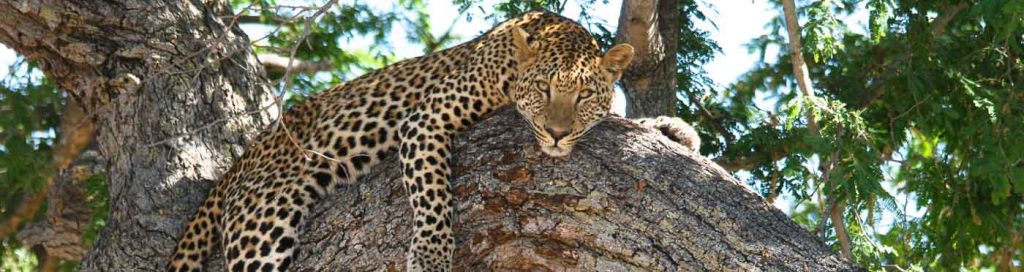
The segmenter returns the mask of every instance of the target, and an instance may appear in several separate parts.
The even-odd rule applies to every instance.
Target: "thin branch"
[[[292,68],[295,61],[295,53],[299,51],[299,47],[309,36],[310,22],[339,2],[336,0],[332,0],[320,8],[314,13],[305,19],[304,26],[302,29],[302,34],[292,47],[292,52],[288,59],[288,64],[285,71],[285,81],[280,93],[274,97],[274,103],[278,104],[280,112],[284,112],[285,108],[284,97],[288,90],[292,88]],[[305,151],[315,151],[303,148],[301,143],[292,135],[292,131],[288,129],[288,124],[286,124],[282,114],[274,125],[275,130],[281,125],[280,129],[285,132],[285,134],[295,147]],[[307,161],[313,161],[307,152],[302,152],[302,156]]]
[[[312,74],[323,71],[330,71],[335,69],[334,65],[329,62],[317,62],[298,60],[294,60],[290,58],[276,55],[266,54],[260,54],[255,57],[261,62],[268,73],[286,73],[289,67],[289,61],[293,62],[291,67],[291,71],[306,74]]]
[[[852,243],[846,229],[844,218],[842,214],[845,209],[845,202],[841,200],[836,200],[831,206],[828,214],[829,218],[833,225],[833,227],[840,245],[840,252],[842,256],[852,259]]]
[[[317,8],[317,12],[306,18],[306,26],[303,34],[292,48],[290,56],[284,66],[285,77],[289,79],[285,88],[275,96],[274,102],[255,110],[243,112],[237,114],[214,120],[200,127],[181,134],[143,145],[142,148],[150,148],[164,144],[185,137],[193,135],[214,127],[214,126],[234,119],[243,116],[259,113],[268,110],[272,107],[278,107],[278,112],[283,114],[284,110],[284,100],[285,90],[290,87],[291,72],[295,69],[297,60],[294,57],[299,45],[309,36],[309,22],[317,18],[338,2],[335,0]],[[231,16],[232,20],[229,24],[229,28],[232,27],[244,17],[242,14],[254,6],[250,5],[234,16]],[[306,12],[313,9],[309,7],[302,7],[300,11],[290,18],[283,18],[291,22],[295,21]],[[194,72],[198,75],[201,70],[208,65],[203,65],[192,70],[175,72],[165,74],[188,74]],[[184,58],[185,60],[190,59],[206,51],[210,50],[213,46],[208,46],[189,55]],[[233,55],[234,51],[230,51],[218,61],[222,61]],[[283,123],[279,116],[275,123]],[[219,42],[220,36],[214,41]],[[256,42],[267,37],[252,41]],[[281,26],[274,30],[276,32]]]
[[[793,72],[798,84],[799,89],[806,98],[813,102],[816,97],[811,87],[811,81],[806,63],[803,58],[802,49],[802,44],[800,35],[801,31],[797,18],[795,4],[793,0],[782,0],[785,20],[789,41],[789,46]],[[808,127],[812,135],[816,137],[820,134],[816,117],[813,110],[808,110],[806,118]]]
[[[8,218],[0,226],[0,238],[6,237],[14,233],[18,228],[22,222],[33,217],[45,201],[51,188],[50,183],[52,183],[52,175],[48,174],[46,178],[46,185],[42,188],[26,198]]]
[[[792,62],[794,76],[796,77],[800,91],[811,103],[815,107],[806,111],[807,126],[813,137],[820,137],[820,128],[815,113],[817,109],[825,109],[817,104],[817,100],[811,86],[811,80],[809,76],[808,68],[803,58],[800,26],[797,18],[795,0],[782,0],[785,20],[789,41],[790,54]],[[839,197],[834,190],[834,181],[830,177],[830,171],[836,163],[837,150],[833,150],[827,161],[820,166],[821,178],[826,184],[830,184],[828,194],[833,204],[827,212],[832,222],[840,244],[842,257],[851,258],[851,244],[842,218],[843,205],[837,205]]]
[[[239,24],[278,24],[287,23],[290,21],[285,17],[275,15],[267,17],[263,17],[258,15],[241,15],[236,17]],[[222,18],[228,17],[229,18],[233,16],[222,16]]]
[[[279,94],[275,98],[275,102],[279,107],[279,112],[284,113],[284,108],[283,97],[291,87],[293,80],[291,76],[292,74],[295,60],[295,56],[299,47],[306,39],[310,33],[310,25],[312,21],[331,6],[338,2],[335,0],[327,3],[319,10],[311,16],[306,18],[302,34],[292,47],[285,72],[283,86]],[[305,150],[288,128],[282,114],[274,125],[276,131],[279,125],[280,130],[284,132],[287,137],[293,145],[300,150]],[[305,160],[309,161],[313,159],[305,152],[302,153]]]

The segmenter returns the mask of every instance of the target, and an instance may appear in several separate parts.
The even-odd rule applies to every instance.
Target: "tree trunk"
[[[455,232],[459,245],[455,264],[460,270],[518,269],[606,271],[637,269],[666,270],[756,270],[842,271],[858,269],[710,161],[690,152],[652,130],[615,118],[595,128],[565,161],[543,156],[514,110],[504,110],[457,137],[453,150],[454,188],[459,200]],[[164,266],[188,217],[195,211],[212,183],[242,151],[242,143],[268,120],[261,109],[271,98],[261,71],[238,28],[223,25],[218,16],[229,14],[223,6],[208,9],[197,2],[100,1],[68,3],[64,1],[0,2],[0,41],[43,64],[46,72],[98,117],[98,149],[107,160],[112,209],[106,228],[79,268],[84,271],[154,271]],[[398,179],[397,160],[392,156],[353,186],[344,186],[316,206],[301,230],[302,241],[294,268],[299,271],[402,269],[411,222],[410,208]],[[209,271],[223,270],[222,253],[215,252]]]
[[[99,238],[80,264],[80,269],[87,271],[153,271],[164,265],[186,220],[196,209],[215,180],[243,150],[246,139],[269,122],[268,114],[260,108],[270,104],[273,98],[245,35],[237,27],[225,25],[218,16],[231,14],[225,3],[208,7],[200,1],[159,1],[125,0],[120,1],[0,0],[0,41],[27,57],[40,63],[47,76],[56,82],[97,121],[97,144],[99,152],[106,160],[111,212]]]
[[[636,50],[633,61],[622,77],[622,88],[626,98],[626,116],[632,118],[667,116],[676,116],[677,68],[676,56],[679,34],[679,18],[682,12],[678,0],[624,0],[619,18],[616,41],[631,44]]]

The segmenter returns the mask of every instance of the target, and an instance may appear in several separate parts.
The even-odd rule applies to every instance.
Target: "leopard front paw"
[[[692,126],[681,119],[676,117],[660,116],[656,118],[647,118],[637,120],[641,124],[658,130],[665,136],[689,149],[692,152],[699,152],[701,141],[696,131]]]

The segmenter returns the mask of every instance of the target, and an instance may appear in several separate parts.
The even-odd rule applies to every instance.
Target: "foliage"
[[[15,208],[25,194],[36,191],[43,186],[44,177],[48,172],[39,169],[48,169],[54,137],[53,129],[59,125],[60,119],[59,115],[63,99],[52,82],[42,77],[36,66],[24,60],[20,60],[10,67],[10,74],[0,81],[0,188],[6,188],[0,192],[0,211],[5,212]]]
[[[91,245],[96,239],[100,231],[106,224],[106,216],[109,211],[109,191],[106,185],[107,176],[101,172],[88,178],[86,182],[86,199],[90,208],[90,225],[83,231],[82,238],[85,245]]]
[[[942,270],[1004,268],[1005,261],[1024,263],[1024,141],[1019,140],[1024,127],[1024,0],[981,0],[974,2],[927,0],[831,0],[798,2],[803,42],[816,97],[800,96],[792,73],[785,26],[780,16],[765,26],[767,34],[750,41],[750,49],[761,54],[754,68],[722,89],[702,70],[720,50],[707,29],[698,28],[699,21],[712,24],[704,13],[714,8],[707,2],[679,0],[678,116],[695,124],[703,140],[702,153],[717,159],[745,160],[738,175],[768,199],[787,198],[792,218],[834,245],[838,238],[828,213],[837,206],[853,245],[853,258],[870,269]],[[437,35],[424,0],[402,0],[387,4],[351,1],[334,4],[324,0],[300,4],[286,0],[232,1],[239,16],[256,16],[257,22],[244,25],[266,33],[251,37],[255,54],[293,57],[300,62],[328,64],[328,70],[267,75],[282,96],[294,103],[304,96],[406,57],[396,52],[434,52],[466,39],[449,30]],[[0,85],[0,189],[0,213],[5,219],[24,197],[42,188],[54,146],[65,96],[30,63],[20,59]],[[615,25],[594,15],[591,7],[606,0],[452,0],[460,12],[455,24],[492,23],[537,9],[561,12],[578,8],[576,17],[597,36],[602,47],[613,45]],[[109,208],[104,174],[91,177],[86,184],[92,220],[82,239],[93,242]],[[16,244],[12,237],[0,237],[0,271],[30,271],[37,262],[31,251]],[[818,116],[820,131],[810,131],[805,116],[808,111]],[[862,25],[851,24],[850,17],[864,16]]]
[[[1024,69],[1020,56],[1024,53],[1024,4],[1020,1],[981,1],[975,4],[952,1],[816,1],[802,6],[800,17],[806,18],[803,49],[812,61],[808,63],[817,99],[799,96],[790,67],[784,23],[778,18],[767,27],[772,31],[750,44],[763,55],[770,48],[781,49],[775,63],[763,63],[728,88],[726,127],[737,140],[721,150],[723,158],[753,158],[756,162],[749,172],[752,182],[767,194],[787,193],[813,208],[796,210],[814,212],[793,214],[802,223],[834,241],[829,227],[821,227],[821,218],[834,203],[845,203],[842,217],[855,246],[854,258],[871,269],[889,267],[935,269],[1002,267],[1009,262],[1020,262],[1024,246],[1021,242],[1024,218],[1024,143],[1018,138],[1024,129],[1024,88],[1020,87]],[[868,29],[862,33],[855,32],[836,16],[853,14],[867,8]],[[806,111],[813,111],[821,121],[821,137],[813,136],[802,119]],[[758,99],[771,99],[774,109],[751,109]],[[906,205],[922,210],[908,215]],[[910,203],[898,203],[897,195]]]
[[[25,272],[34,271],[38,263],[35,255],[25,247],[11,246],[12,242],[4,241],[0,241],[0,266],[0,270],[14,272]]]

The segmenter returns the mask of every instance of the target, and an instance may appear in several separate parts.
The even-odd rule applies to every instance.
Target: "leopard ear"
[[[608,50],[602,58],[601,61],[601,66],[608,72],[613,75],[613,79],[617,80],[629,65],[634,55],[634,48],[628,44],[620,44]]]
[[[510,30],[513,37],[515,47],[516,47],[515,57],[517,62],[521,68],[532,63],[536,56],[535,50],[529,46],[528,41],[529,34],[524,30],[517,26],[513,26]]]

